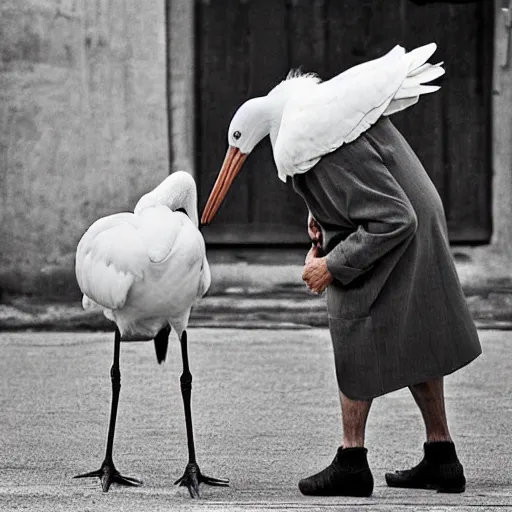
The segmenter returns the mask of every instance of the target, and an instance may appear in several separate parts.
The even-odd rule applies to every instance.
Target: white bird
[[[138,201],[133,213],[119,213],[102,218],[93,223],[79,242],[76,255],[76,277],[83,296],[83,308],[101,307],[106,317],[116,323],[114,361],[111,371],[112,385],[112,405],[105,460],[99,470],[76,476],[101,478],[103,491],[107,492],[111,484],[140,485],[141,481],[120,475],[113,464],[112,451],[120,386],[119,355],[121,341],[142,341],[154,339],[157,358],[159,363],[165,360],[171,327],[175,329],[181,342],[183,365],[181,388],[184,403],[189,453],[189,461],[184,474],[176,483],[187,486],[192,497],[199,497],[199,482],[214,485],[229,485],[227,480],[210,478],[201,474],[195,458],[190,401],[192,377],[189,369],[187,347],[187,327],[191,309],[197,299],[203,296],[209,288],[211,278],[203,238],[198,229],[197,191],[194,179],[187,172],[175,172]]]
[[[220,172],[206,205],[201,220],[205,225],[213,219],[247,156],[266,135],[270,135],[278,176],[284,182],[288,176],[308,172],[323,156],[356,139],[382,116],[386,116],[407,108],[417,102],[420,95],[437,91],[439,86],[422,85],[444,75],[443,62],[433,65],[426,62],[436,50],[436,44],[432,43],[407,52],[399,45],[382,57],[353,67],[325,82],[314,74],[303,74],[292,71],[285,80],[280,83],[265,96],[250,99],[239,108],[231,121],[228,133],[228,150]]]

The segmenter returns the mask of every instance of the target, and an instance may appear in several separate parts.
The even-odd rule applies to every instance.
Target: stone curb
[[[224,295],[208,296],[202,299],[193,311],[190,320],[190,326],[195,327],[270,328],[277,329],[325,327],[329,324],[326,312],[325,298],[302,292],[292,293],[275,292],[271,293],[242,293],[238,292]],[[13,297],[5,304],[0,304],[0,330],[112,330],[112,324],[98,311],[84,311],[79,302],[65,303],[51,303],[27,297]],[[467,296],[468,305],[479,328],[512,329],[512,293],[508,291],[472,291],[473,295]]]
[[[306,289],[301,279],[302,268],[300,256],[290,251],[274,253],[270,251],[261,251],[248,256],[248,261],[224,261],[227,256],[233,257],[233,252],[211,253],[212,284],[207,296],[200,300],[192,312],[190,325],[200,327],[273,328],[293,328],[324,327],[328,325],[325,302],[325,298],[314,295]],[[512,329],[512,274],[508,260],[500,253],[492,251],[485,247],[459,248],[452,250],[460,280],[472,314],[479,328]],[[112,324],[99,311],[83,311],[78,288],[67,302],[50,300],[46,297],[4,296],[0,305],[0,330],[44,329],[49,330],[112,330]]]

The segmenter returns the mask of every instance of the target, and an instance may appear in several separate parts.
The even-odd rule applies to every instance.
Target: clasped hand
[[[321,230],[314,218],[310,215],[308,219],[308,232],[313,242],[313,244],[306,257],[302,278],[310,290],[318,294],[322,293],[333,280],[332,276],[328,269],[325,257],[319,257],[318,252],[318,246],[321,245]]]
[[[332,276],[328,269],[326,259],[325,257],[318,257],[317,252],[317,246],[312,246],[306,257],[302,278],[310,290],[318,294],[322,293],[333,280]]]

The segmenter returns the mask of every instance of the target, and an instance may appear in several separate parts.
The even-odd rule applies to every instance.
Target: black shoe
[[[424,444],[424,458],[418,465],[409,470],[397,471],[394,473],[386,473],[385,478],[388,486],[392,487],[409,488],[433,489],[443,493],[460,493],[465,491],[465,487],[466,481],[464,475],[463,467],[457,457],[454,444],[451,442],[444,441],[442,442],[429,442]]]
[[[362,447],[345,449],[340,447],[331,465],[319,473],[299,481],[299,488],[302,494],[306,495],[327,496],[346,496],[367,497],[372,494],[374,482],[367,460],[367,449]]]

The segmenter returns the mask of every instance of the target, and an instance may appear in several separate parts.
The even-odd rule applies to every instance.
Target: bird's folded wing
[[[327,81],[332,84],[349,79],[354,78],[360,75],[371,76],[371,73],[380,68],[380,66],[387,65],[388,62],[395,59],[402,58],[406,52],[402,46],[396,45],[394,48],[384,55],[378,58],[367,61],[351,67]]]
[[[140,214],[122,213],[109,216],[96,221],[83,236],[77,248],[76,265],[76,277],[81,290],[86,296],[105,308],[116,309],[123,307],[130,289],[134,282],[143,279],[150,266],[162,263],[170,254],[184,223],[190,222],[185,214],[172,211],[164,205],[158,205],[143,210]]]
[[[309,97],[292,98],[285,107],[274,153],[281,179],[294,174],[306,172],[318,162],[321,157],[335,150],[345,143],[354,140],[379,119],[404,80],[408,72],[408,63],[401,52],[397,51],[388,54],[359,72],[346,73],[346,79],[341,79],[342,75],[319,85]]]
[[[124,304],[130,288],[135,281],[143,278],[146,269],[150,261],[142,240],[138,233],[137,221],[131,213],[121,213],[100,219],[94,223],[84,235],[78,244],[75,269],[78,283],[81,291],[99,305],[111,309],[121,308]]]
[[[198,289],[197,298],[201,298],[205,295],[209,288],[211,283],[211,273],[209,265],[206,256],[206,252],[203,257],[203,260],[201,268],[201,272]]]

